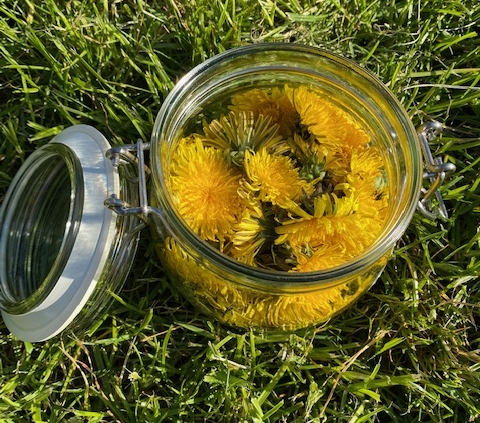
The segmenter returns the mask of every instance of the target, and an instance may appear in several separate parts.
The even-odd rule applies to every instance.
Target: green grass
[[[480,218],[480,36],[480,6],[476,0],[377,1],[221,0],[109,1],[76,0],[66,1],[0,1],[0,199],[25,157],[65,127],[79,123],[91,124],[104,133],[114,144],[149,138],[156,113],[166,95],[185,72],[212,55],[242,44],[264,41],[298,42],[323,47],[352,59],[376,73],[405,106],[415,124],[434,118],[446,125],[442,138],[433,142],[433,152],[456,165],[457,171],[441,189],[452,217],[446,222],[431,222],[416,214],[380,279],[368,293],[349,310],[324,325],[291,333],[254,332],[228,328],[195,311],[164,277],[145,230],[141,250],[125,286],[108,314],[87,334],[79,338],[65,336],[34,345],[16,340],[0,322],[0,422],[219,422],[480,422]]]

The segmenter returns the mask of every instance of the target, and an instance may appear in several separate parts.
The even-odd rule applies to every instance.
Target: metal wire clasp
[[[417,132],[425,161],[423,178],[429,180],[431,186],[427,189],[423,187],[421,198],[418,203],[417,207],[421,214],[430,219],[434,220],[438,218],[448,220],[448,213],[439,188],[443,182],[447,174],[454,172],[457,169],[453,163],[444,163],[440,157],[434,158],[429,147],[429,142],[438,136],[442,132],[443,128],[442,123],[435,121],[423,123],[418,129],[417,127]],[[432,204],[432,199],[435,195],[436,200],[436,204]]]
[[[146,218],[153,210],[148,204],[146,180],[151,170],[146,166],[144,156],[144,151],[150,149],[150,144],[138,140],[136,144],[131,144],[109,148],[106,153],[106,157],[112,161],[112,165],[117,168],[121,165],[129,164],[133,164],[137,166],[137,174],[134,176],[128,175],[133,182],[138,182],[139,206],[133,206],[121,199],[114,193],[104,201],[105,206],[112,210],[119,215],[136,215],[142,218]]]

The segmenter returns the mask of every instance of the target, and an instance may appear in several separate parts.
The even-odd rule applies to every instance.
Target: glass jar
[[[173,284],[180,287],[190,301],[205,312],[226,323],[243,327],[294,329],[325,321],[347,307],[368,289],[380,275],[395,244],[407,227],[418,204],[422,188],[423,170],[422,153],[417,134],[407,114],[391,92],[375,77],[353,62],[314,48],[292,44],[258,44],[232,50],[208,60],[191,71],[177,84],[164,103],[156,119],[151,142],[151,166],[152,170],[151,201],[162,213],[153,217],[153,230],[160,259]],[[384,161],[390,204],[383,229],[374,243],[361,254],[343,265],[320,271],[306,272],[289,272],[269,270],[244,264],[221,253],[199,237],[188,227],[176,208],[170,183],[172,156],[179,147],[179,140],[202,127],[202,121],[218,117],[218,110],[227,110],[232,97],[252,89],[272,90],[285,85],[297,87],[305,86],[322,93],[365,129],[380,152]]]
[[[12,181],[0,209],[0,306],[5,324],[19,338],[28,341],[45,341],[66,329],[85,328],[106,308],[123,284],[135,255],[140,230],[149,225],[161,263],[169,277],[199,309],[223,322],[236,326],[291,330],[325,321],[346,308],[369,288],[382,272],[396,242],[406,229],[416,208],[430,218],[447,216],[438,187],[453,166],[432,158],[427,141],[442,128],[438,123],[428,123],[417,132],[400,104],[378,79],[354,63],[319,49],[295,44],[274,43],[252,45],[231,50],[207,60],[183,77],[166,99],[157,116],[150,145],[139,143],[112,148],[100,131],[85,125],[76,125],[66,129],[30,156]],[[345,114],[353,118],[367,133],[382,157],[390,204],[381,231],[369,248],[342,265],[314,272],[291,272],[254,267],[229,257],[195,234],[177,210],[170,182],[172,158],[182,138],[201,127],[203,121],[215,118],[235,94],[254,89],[273,89],[287,85],[297,87],[307,86],[323,93]],[[150,168],[145,165],[143,151],[150,148]],[[422,189],[422,179],[430,179],[430,189]],[[429,200],[437,197],[436,208]]]

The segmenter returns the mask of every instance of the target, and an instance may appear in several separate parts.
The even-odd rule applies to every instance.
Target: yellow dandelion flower
[[[349,257],[353,257],[361,253],[375,241],[382,227],[382,221],[358,213],[358,197],[353,194],[339,198],[334,194],[325,194],[314,199],[314,215],[285,221],[275,229],[279,237],[274,241],[277,246],[287,242],[294,251],[299,252],[324,246],[336,246],[348,251]]]
[[[324,270],[343,264],[352,258],[352,255],[350,251],[339,245],[323,245],[315,249],[313,253],[309,255],[301,253],[297,255],[298,265],[291,271],[302,272],[306,272]]]
[[[351,187],[355,188],[359,196],[359,210],[363,215],[374,216],[378,217],[380,211],[385,210],[388,205],[388,195],[383,173],[384,163],[376,148],[372,147],[362,151],[353,150],[350,165],[350,173],[345,177]]]
[[[253,208],[248,208],[245,210],[241,220],[236,227],[234,236],[232,238],[233,247],[229,251],[229,255],[244,263],[251,265],[256,265],[255,258],[258,253],[267,242],[273,242],[276,236],[275,229],[276,224],[272,211],[264,213],[260,205]]]
[[[306,246],[309,248],[315,249],[325,245],[336,245],[348,251],[351,258],[352,257],[359,255],[375,241],[381,228],[381,224],[377,220],[366,217],[360,217],[357,215],[349,215],[336,217],[328,216],[307,220],[301,220],[289,225],[284,225],[276,229],[279,236],[275,243],[280,244],[286,242],[296,251],[301,251]]]
[[[339,143],[346,137],[346,128],[341,125],[341,115],[340,110],[324,98],[305,87],[301,86],[294,89],[286,87],[286,92],[299,115],[300,119],[300,123],[308,128],[309,132],[313,134],[319,141],[335,143]]]
[[[233,228],[241,215],[243,210],[241,198],[237,192],[240,178],[240,174],[234,169],[229,167],[221,151],[203,146],[198,138],[191,142],[181,142],[172,160],[171,189],[178,210],[188,225],[199,235],[204,239],[223,242],[233,233]]]
[[[356,148],[366,146],[371,139],[368,135],[345,111],[325,97],[318,94],[302,86],[294,89],[290,87],[285,88],[287,94],[300,117],[300,123],[309,129],[307,130],[316,137],[318,141],[324,144],[331,150],[335,150],[343,147]]]
[[[270,89],[253,89],[241,94],[234,95],[232,98],[232,104],[228,108],[236,113],[245,112],[252,112],[256,119],[261,115],[271,117],[273,123],[279,125],[281,135],[286,138],[290,137],[294,128],[297,118],[297,112],[283,90],[276,88]]]
[[[301,179],[298,169],[292,159],[286,156],[272,155],[267,152],[265,148],[255,153],[247,151],[245,157],[244,166],[247,177],[245,183],[245,187],[249,190],[256,193],[258,199],[264,202],[270,202],[281,207],[287,207],[288,203],[299,201],[303,193],[312,194],[314,187],[312,183],[309,183]]]
[[[262,148],[275,151],[278,155],[288,150],[288,146],[285,142],[281,142],[282,136],[278,134],[279,125],[272,123],[271,117],[260,115],[256,118],[252,112],[241,112],[238,115],[231,111],[227,116],[223,116],[219,119],[204,125],[205,138],[203,140],[204,144],[212,146],[216,148],[227,152],[227,156],[235,165],[242,166],[245,152],[249,150],[256,151]]]

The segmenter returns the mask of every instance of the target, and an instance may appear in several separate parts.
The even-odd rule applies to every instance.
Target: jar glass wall
[[[152,170],[152,203],[161,210],[161,215],[153,217],[153,227],[157,248],[163,264],[173,283],[178,284],[192,302],[206,312],[228,323],[241,326],[292,329],[324,321],[349,305],[370,287],[381,272],[395,243],[405,230],[415,210],[420,193],[422,177],[422,161],[416,133],[407,115],[399,103],[379,80],[354,63],[318,49],[292,44],[258,44],[228,51],[205,62],[193,70],[181,80],[167,98],[158,114],[152,136],[151,166]],[[226,256],[195,234],[189,227],[176,208],[170,180],[172,158],[179,145],[180,139],[202,128],[202,122],[211,120],[228,111],[228,105],[232,97],[253,89],[274,89],[285,86],[304,87],[320,92],[367,131],[373,145],[378,149],[385,165],[385,179],[388,185],[389,207],[382,229],[375,242],[362,253],[343,264],[326,270],[309,272],[286,272],[253,267]]]

